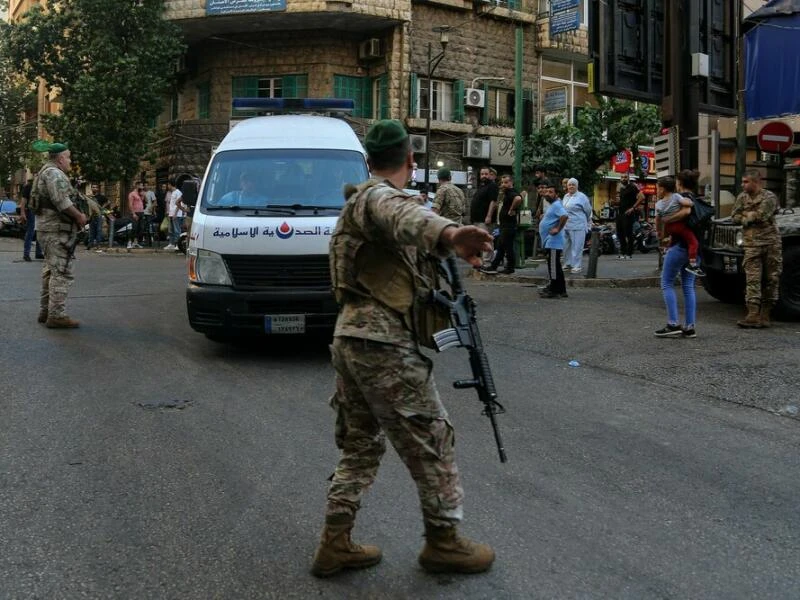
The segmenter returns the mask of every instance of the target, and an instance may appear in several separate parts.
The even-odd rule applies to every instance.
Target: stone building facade
[[[576,76],[586,86],[587,37],[585,25],[572,34],[546,35],[547,0],[250,0],[253,13],[225,12],[230,0],[166,0],[166,17],[175,21],[184,33],[188,51],[178,64],[179,84],[172,98],[166,98],[157,124],[156,160],[143,164],[143,175],[152,182],[183,175],[201,176],[212,152],[236,118],[248,115],[232,110],[233,97],[351,97],[357,106],[349,121],[360,137],[375,118],[401,118],[414,136],[419,167],[444,165],[459,173],[488,163],[510,172],[513,159],[515,31],[523,29],[523,95],[526,120],[533,124],[542,121],[543,109],[561,106],[563,116],[570,117],[568,108],[589,95],[573,94]],[[429,55],[436,56],[441,50],[439,27],[450,26],[445,54],[431,75],[433,95],[430,144],[427,153],[423,139],[427,128]],[[546,90],[549,104],[545,108],[540,79],[543,64],[561,87],[569,80],[569,97]],[[560,65],[569,65],[569,71],[554,69],[541,57],[549,56]],[[464,103],[467,90],[478,90],[475,101]]]

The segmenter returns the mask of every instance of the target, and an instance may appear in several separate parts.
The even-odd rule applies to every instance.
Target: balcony
[[[392,26],[411,19],[411,0],[397,0],[379,3],[369,0],[244,0],[166,0],[165,18],[175,21],[182,29],[189,44],[195,43],[212,36],[247,32],[309,30],[333,30],[357,33],[368,33],[380,28]],[[250,12],[240,12],[243,5]]]

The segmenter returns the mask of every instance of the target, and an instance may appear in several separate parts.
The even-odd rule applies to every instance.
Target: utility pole
[[[735,31],[737,48],[736,52],[737,58],[737,117],[736,140],[735,169],[735,176],[734,189],[737,195],[740,191],[741,181],[746,169],[747,141],[747,130],[745,96],[746,81],[745,68],[745,42],[742,30],[742,22],[744,15],[743,0],[736,0],[735,5]]]

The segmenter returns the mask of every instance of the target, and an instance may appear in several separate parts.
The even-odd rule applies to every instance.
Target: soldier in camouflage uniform
[[[76,206],[76,193],[67,176],[71,163],[70,152],[64,144],[56,143],[48,145],[49,159],[40,170],[34,181],[32,195],[36,197],[36,230],[45,254],[42,272],[42,281],[38,322],[43,323],[49,328],[61,329],[78,327],[79,323],[65,315],[65,304],[69,288],[73,280],[73,254],[77,234],[87,223],[86,217]]]
[[[379,547],[354,544],[349,537],[363,493],[375,479],[388,438],[408,469],[418,488],[427,541],[418,560],[426,570],[469,573],[487,570],[495,558],[491,548],[459,536],[456,527],[462,518],[462,489],[454,457],[454,431],[432,378],[432,363],[418,348],[428,338],[420,334],[414,314],[423,283],[433,288],[436,276],[428,267],[452,250],[476,266],[480,261],[479,254],[491,247],[491,235],[473,225],[462,227],[421,207],[419,201],[401,191],[414,165],[407,132],[399,121],[383,120],[371,127],[364,141],[373,179],[345,190],[347,200],[332,238],[330,254],[332,281],[340,308],[331,349],[336,376],[336,391],[330,403],[337,413],[335,433],[341,455],[329,487],[325,524],[311,571],[316,576],[327,577],[347,568],[364,568],[378,563],[382,557]]]
[[[441,168],[437,174],[439,185],[433,203],[432,210],[436,213],[456,223],[461,224],[465,212],[466,200],[463,192],[458,187],[451,183],[451,173],[449,169]]]
[[[778,200],[774,193],[763,188],[760,173],[756,170],[748,170],[742,180],[743,192],[737,197],[732,210],[732,220],[743,227],[744,256],[742,265],[746,278],[745,300],[747,307],[747,315],[737,323],[740,327],[747,328],[770,327],[770,312],[779,298],[779,282],[782,269],[782,244],[774,216],[778,206]]]

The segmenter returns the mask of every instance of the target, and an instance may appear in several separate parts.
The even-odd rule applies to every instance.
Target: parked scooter
[[[598,232],[599,236],[599,254],[613,254],[615,251],[615,242],[616,238],[615,229],[611,226],[607,224],[602,224],[593,223],[591,229],[591,233],[587,234],[584,246],[583,252],[587,253],[591,250],[592,236],[592,232]]]
[[[660,243],[656,229],[651,223],[646,221],[642,222],[636,221],[633,227],[634,245],[641,253],[645,254],[658,248]]]

